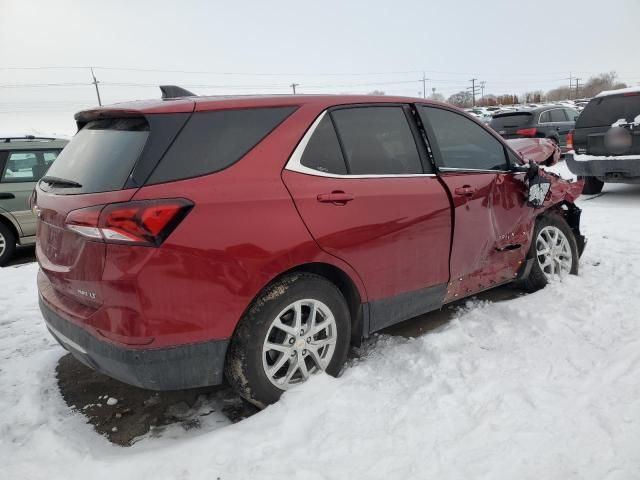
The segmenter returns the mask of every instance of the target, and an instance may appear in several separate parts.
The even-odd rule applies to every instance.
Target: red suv
[[[77,113],[78,132],[36,188],[38,280],[41,310],[52,335],[81,362],[124,382],[157,391],[220,384],[224,377],[247,399],[261,406],[276,401],[282,392],[321,370],[336,376],[345,362],[350,345],[380,329],[498,285],[518,281],[530,289],[540,288],[557,274],[576,273],[584,242],[579,230],[580,210],[572,203],[583,187],[541,172],[548,185],[536,210],[528,201],[527,161],[542,151],[538,139],[525,148],[527,160],[490,129],[454,107],[418,99],[380,96],[284,96],[225,99],[193,97],[129,103]]]

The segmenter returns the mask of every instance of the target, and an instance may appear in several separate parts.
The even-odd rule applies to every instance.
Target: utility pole
[[[579,98],[579,94],[580,82],[581,78],[576,78],[576,93],[575,98],[577,99]]]
[[[484,93],[486,82],[487,81],[482,81],[480,82],[481,94],[481,100],[485,99],[484,98]]]
[[[99,105],[100,106],[102,106],[100,94],[98,84],[99,83],[95,77],[93,67],[90,67],[92,77],[93,81],[92,83],[95,87],[96,92]]]
[[[477,90],[480,87],[476,87],[475,83],[477,80],[477,78],[472,78],[474,79],[469,80],[472,84],[472,86],[471,87],[467,87],[467,89],[470,89],[472,93],[472,106],[475,107],[476,105],[476,101],[475,101]]]
[[[569,83],[569,101],[571,98],[571,93],[573,86],[573,81],[572,72],[570,72]]]
[[[297,83],[293,83],[289,86],[292,88],[294,96],[296,93],[296,87],[297,87],[301,84]]]
[[[429,79],[425,77],[425,73],[423,71],[423,75],[421,80],[423,87],[423,98],[427,99],[426,98],[426,81],[429,80]]]

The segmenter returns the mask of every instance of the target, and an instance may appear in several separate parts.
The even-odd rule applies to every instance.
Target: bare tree
[[[470,107],[472,104],[472,94],[468,91],[461,91],[450,96],[447,100],[448,103],[455,105],[459,107]]]

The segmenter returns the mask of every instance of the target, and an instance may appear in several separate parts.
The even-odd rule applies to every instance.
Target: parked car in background
[[[580,115],[572,135],[573,151],[566,156],[567,165],[572,172],[585,179],[584,194],[596,194],[602,191],[604,183],[640,183],[640,86],[602,92],[591,100]]]
[[[80,129],[36,188],[36,208],[40,213],[36,251],[40,269],[38,280],[41,312],[52,335],[82,363],[122,381],[156,391],[219,384],[224,376],[243,397],[262,407],[321,370],[336,376],[344,365],[350,345],[383,328],[492,287],[517,281],[527,289],[538,289],[557,276],[576,272],[585,241],[579,232],[580,210],[573,202],[583,185],[542,173],[522,159],[537,163],[560,157],[554,146],[540,140],[518,142],[519,153],[488,127],[454,107],[421,99],[385,96],[304,96],[224,98],[192,97],[130,103],[81,112],[75,116]]]
[[[505,139],[520,138],[548,138],[558,145],[564,154],[568,149],[566,144],[567,134],[575,127],[575,121],[579,116],[579,112],[573,108],[554,105],[547,105],[539,108],[521,108],[510,111],[504,111],[493,115],[492,119],[489,125]]]
[[[29,198],[38,180],[42,177],[69,140],[57,138],[42,138],[28,135],[16,137],[0,137],[0,266],[5,265],[13,255],[16,245],[30,245],[35,243],[36,225],[36,218],[29,205]]]

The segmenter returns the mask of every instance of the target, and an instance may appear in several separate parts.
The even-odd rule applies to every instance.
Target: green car
[[[0,266],[5,265],[13,254],[17,245],[30,245],[35,243],[36,225],[36,217],[29,206],[29,198],[37,182],[46,172],[69,140],[58,138],[42,138],[31,136],[21,137],[0,137]]]

